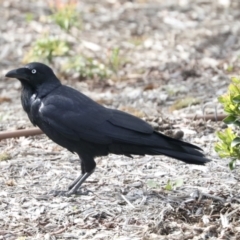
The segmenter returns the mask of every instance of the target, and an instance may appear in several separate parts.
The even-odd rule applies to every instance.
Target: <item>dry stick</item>
[[[28,136],[33,136],[43,134],[43,132],[38,128],[31,128],[27,129],[12,131],[0,131],[0,140],[10,138],[14,138],[23,136],[27,137]],[[221,121],[228,115],[222,114],[217,116],[213,114],[209,114],[207,115],[190,115],[186,116],[187,119],[191,119],[195,120],[200,119],[216,121]]]
[[[217,115],[213,114],[201,115],[196,115],[192,114],[194,115],[187,115],[186,118],[189,119],[195,120],[202,119],[207,121],[208,120],[217,121],[221,121],[228,116],[225,114],[221,114]]]
[[[129,206],[133,207],[131,208],[135,208],[135,207],[124,195],[120,194],[120,195],[123,199],[124,200],[129,204]]]
[[[67,229],[69,226],[70,225],[66,226],[62,228],[61,228],[58,230],[51,232],[50,231],[50,235],[55,235],[63,233],[66,229],[67,231]]]
[[[42,134],[44,133],[38,128],[30,128],[28,129],[19,130],[11,131],[4,131],[0,132],[0,140],[10,138],[12,138],[24,136],[32,136]]]

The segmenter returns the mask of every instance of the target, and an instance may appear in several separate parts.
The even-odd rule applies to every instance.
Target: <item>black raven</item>
[[[171,138],[153,130],[153,128],[146,122],[136,117],[121,111],[107,108],[95,102],[80,92],[61,83],[54,73],[51,68],[42,63],[32,62],[20,68],[9,71],[5,76],[11,78],[17,78],[21,83],[22,87],[21,100],[23,108],[34,126],[38,126],[48,137],[58,144],[70,151],[78,154],[81,162],[82,173],[69,187],[65,195],[70,195],[76,193],[85,180],[93,173],[96,166],[94,158],[98,156],[105,156],[111,153],[125,155],[131,157],[131,155],[165,155],[180,160],[189,164],[197,164],[202,165],[210,161],[200,152],[201,148],[186,142],[181,141]]]

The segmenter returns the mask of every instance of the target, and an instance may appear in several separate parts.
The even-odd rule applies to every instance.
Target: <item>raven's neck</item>
[[[40,86],[36,88],[33,87],[29,84],[23,81],[21,81],[22,87],[21,100],[24,111],[28,113],[30,112],[32,103],[33,103],[36,98],[42,99],[55,89],[62,85],[61,84],[60,82],[55,82],[51,83],[49,82]]]
[[[31,97],[35,94],[33,89],[30,85],[26,84],[22,84],[21,100],[22,106],[25,112],[29,113],[30,111],[31,101]]]

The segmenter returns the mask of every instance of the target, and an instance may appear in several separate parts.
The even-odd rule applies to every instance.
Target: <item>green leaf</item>
[[[182,186],[184,182],[183,179],[178,179],[174,182],[174,186],[177,187],[181,187]]]
[[[182,180],[184,179],[177,179],[177,180],[173,182],[170,180],[168,180],[167,185],[166,183],[165,189],[170,191],[177,188],[177,187],[181,187],[182,186],[184,181]]]
[[[231,169],[232,171],[235,167],[236,163],[236,159],[233,159],[229,164],[230,171]]]
[[[238,126],[239,128],[240,126],[240,121],[238,120],[237,119],[234,123],[234,125]]]
[[[232,77],[231,80],[233,83],[240,84],[240,78],[236,77]]]
[[[221,103],[224,103],[228,100],[228,96],[227,95],[223,95],[218,97],[218,101]]]
[[[173,190],[173,186],[171,181],[169,180],[168,180],[166,185],[165,188],[166,190],[171,191]]]
[[[234,103],[240,103],[240,95],[236,95],[238,96],[233,97],[233,99],[232,99]]]
[[[232,96],[233,98],[233,94],[234,96],[239,94],[240,92],[238,86],[234,84],[230,84],[229,87],[229,92]]]
[[[228,145],[231,144],[231,143],[234,139],[235,138],[237,137],[233,132],[231,128],[228,128],[223,131],[219,131],[218,130],[217,135],[220,140],[222,140],[222,142]]]
[[[237,137],[231,142],[231,146],[232,148],[238,146],[240,143],[240,138],[238,137]]]
[[[228,139],[232,141],[233,140],[237,137],[236,136],[232,130],[231,128],[227,128],[225,131],[228,137]],[[229,142],[230,144],[230,141]]]
[[[233,124],[236,120],[236,116],[232,115],[231,115],[227,116],[227,117],[223,119],[223,122],[227,124]]]
[[[147,182],[147,186],[151,188],[157,188],[158,187],[158,183],[152,180],[148,180]]]

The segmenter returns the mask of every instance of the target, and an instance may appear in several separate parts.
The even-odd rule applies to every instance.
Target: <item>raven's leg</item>
[[[84,175],[85,174],[83,174],[79,175],[68,187],[68,190],[71,190],[80,180]]]
[[[80,187],[89,176],[94,172],[96,165],[96,164],[93,157],[89,154],[85,155],[81,155],[80,160],[81,158],[81,162],[82,174],[78,177],[74,181],[68,188],[68,191],[52,191],[51,190],[50,195],[59,196],[57,195],[65,196],[69,196],[73,194],[79,194],[78,191],[78,190]],[[80,194],[82,194],[81,192]]]
[[[94,171],[94,168],[91,172],[87,172],[84,174],[78,177],[74,182],[75,183],[73,186],[73,184],[69,186],[72,186],[70,190],[64,194],[67,196],[69,196],[73,194],[77,193],[77,192],[80,187],[84,182]]]
[[[60,191],[54,190],[50,192],[50,195],[57,196],[69,196],[73,194],[84,195],[86,195],[86,193],[78,192],[78,190],[80,187],[84,182],[94,171],[94,169],[93,168],[92,172],[87,172],[83,174],[82,174],[76,179],[74,181],[68,188],[68,191]]]
[[[70,190],[75,186],[78,181],[79,183],[79,181],[83,176],[86,172],[83,162],[81,160],[81,168],[82,174],[79,176],[68,186],[68,190]]]
[[[69,191],[67,192],[66,193],[67,196],[69,196],[76,193],[80,187],[89,176],[94,172],[96,165],[96,164],[93,157],[90,155],[80,155],[81,162],[82,174],[75,180],[74,181],[69,187]]]

